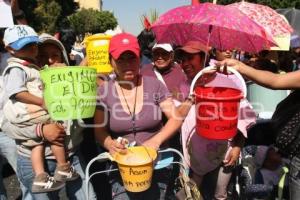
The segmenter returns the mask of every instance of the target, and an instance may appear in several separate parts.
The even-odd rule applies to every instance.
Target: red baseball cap
[[[127,33],[121,33],[116,35],[115,35],[111,38],[109,46],[109,52],[112,56],[114,59],[118,59],[121,54],[126,51],[130,51],[134,53],[138,58],[140,54],[140,49],[139,44],[137,39],[134,35]]]

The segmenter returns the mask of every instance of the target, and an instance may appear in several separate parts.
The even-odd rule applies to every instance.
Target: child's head
[[[45,33],[44,33],[39,36],[40,41],[39,46],[39,50],[37,58],[39,66],[50,65],[48,66],[54,65],[58,63],[63,63],[67,65],[69,65],[68,58],[66,51],[62,43],[57,39],[55,37]]]
[[[255,156],[255,159],[256,163],[258,166],[259,167],[265,168],[271,170],[276,170],[282,163],[282,159],[281,155],[277,152],[275,148],[271,146],[258,146],[257,149]]]
[[[26,25],[16,25],[14,26],[5,30],[5,31],[3,40],[5,45],[5,48],[15,57],[24,59],[35,60],[38,53],[37,42],[38,44],[39,40],[37,33],[30,27]]]

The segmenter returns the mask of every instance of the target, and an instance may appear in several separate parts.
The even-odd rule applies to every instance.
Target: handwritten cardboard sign
[[[50,115],[52,119],[57,120],[80,119],[93,117],[95,111],[96,101],[96,70],[91,68],[85,67],[56,67],[54,68],[49,68],[45,69],[40,72],[42,80],[44,84],[44,99]]]
[[[85,39],[86,48],[86,52],[88,61],[88,65],[97,69],[97,72],[100,73],[107,74],[112,72],[112,66],[110,65],[108,49],[111,36],[103,34],[96,34],[91,36],[90,36]]]
[[[12,13],[11,9],[11,5],[6,1],[0,0],[0,28],[4,28],[13,26],[14,25]]]

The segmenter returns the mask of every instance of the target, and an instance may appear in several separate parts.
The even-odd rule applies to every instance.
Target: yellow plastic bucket
[[[51,67],[40,71],[40,75],[44,85],[44,93],[43,93],[46,106],[50,115],[52,119],[57,120],[82,119],[85,118],[89,118],[94,116],[96,105],[96,91],[97,87],[96,82],[96,69],[91,68],[87,67]]]
[[[119,169],[123,182],[125,189],[130,192],[142,192],[150,188],[151,185],[154,166],[154,161],[157,157],[157,153],[154,149],[142,146],[137,146],[135,147],[129,147],[126,154],[122,154],[118,153],[114,155],[114,159],[118,164]]]
[[[86,47],[86,51],[88,64],[89,66],[97,69],[97,73],[108,74],[112,72],[113,70],[112,66],[110,65],[108,49],[109,47],[109,42],[111,38],[111,36],[110,35],[100,34],[97,34],[86,37],[84,40]]]

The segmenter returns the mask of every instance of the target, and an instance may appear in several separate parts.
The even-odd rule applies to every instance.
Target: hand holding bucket
[[[157,157],[157,153],[154,149],[142,146],[136,146],[132,147],[129,147],[126,154],[118,153],[114,154],[111,160],[117,162],[118,166],[123,182],[125,189],[130,192],[142,192],[150,188],[151,184],[154,167],[154,161]]]
[[[231,75],[225,76],[218,73],[214,81],[213,79],[210,83],[206,83],[206,86],[196,86],[195,91],[194,88],[196,83],[199,78],[208,71],[216,69],[213,67],[207,67],[199,72],[195,77],[192,82],[190,90],[190,94],[194,94],[196,101],[196,130],[198,134],[209,139],[216,139],[225,140],[231,138],[235,136],[237,132],[237,122],[238,118],[239,104],[241,99],[246,97],[247,92],[246,85],[241,75],[237,71],[232,68],[228,68],[228,71],[232,73],[239,81],[237,88],[237,83],[230,78]]]

